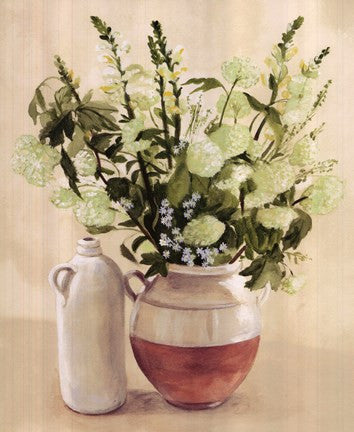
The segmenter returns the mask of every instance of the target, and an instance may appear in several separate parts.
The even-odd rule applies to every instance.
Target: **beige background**
[[[353,405],[353,270],[352,247],[354,225],[353,220],[353,103],[354,1],[350,0],[267,0],[153,0],[149,1],[67,0],[1,0],[0,46],[1,88],[1,204],[1,261],[0,386],[0,430],[5,432],[20,431],[180,431],[260,431],[264,432],[299,431],[348,432],[354,429]],[[158,18],[163,23],[172,46],[182,43],[187,49],[186,63],[194,76],[218,76],[220,63],[234,55],[250,55],[260,64],[289,21],[301,14],[305,16],[305,24],[297,39],[306,60],[328,44],[333,50],[322,70],[323,78],[332,77],[335,83],[318,120],[327,120],[326,130],[321,136],[321,156],[340,158],[338,173],[346,179],[347,187],[345,200],[337,212],[315,220],[315,228],[303,247],[313,260],[301,269],[309,277],[308,287],[295,297],[274,293],[264,309],[263,341],[253,370],[232,399],[215,411],[192,413],[169,407],[161,400],[138,370],[128,346],[127,364],[130,393],[125,407],[113,414],[97,417],[81,416],[64,407],[59,395],[57,376],[54,296],[47,284],[47,273],[54,264],[68,260],[72,255],[75,242],[85,233],[68,212],[56,210],[48,201],[46,191],[32,187],[10,171],[9,162],[15,138],[20,134],[36,132],[26,111],[36,85],[45,77],[54,73],[52,55],[59,53],[82,78],[83,86],[87,88],[100,82],[100,72],[94,48],[98,37],[88,21],[91,14],[97,14],[111,23],[132,42],[134,62],[147,63],[146,37],[151,19]],[[106,253],[116,259],[125,271],[132,266],[119,256],[119,235],[101,236]]]

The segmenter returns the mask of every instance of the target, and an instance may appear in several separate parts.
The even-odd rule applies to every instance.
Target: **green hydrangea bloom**
[[[256,165],[256,169],[252,177],[252,178],[256,185],[258,190],[272,194],[278,195],[279,194],[286,191],[291,188],[295,181],[295,173],[294,169],[287,160],[280,160],[278,161],[274,161],[268,164],[262,162]]]
[[[344,188],[343,183],[337,176],[319,176],[309,188],[304,191],[302,197],[309,197],[301,202],[302,207],[311,214],[318,214],[323,215],[330,212],[336,208],[343,197],[343,192]]]
[[[28,135],[23,135],[17,139],[14,153],[12,157],[12,167],[15,172],[24,176],[29,183],[38,186],[42,187],[52,180],[54,167],[59,164],[61,157],[60,153],[55,149],[46,144],[40,143],[34,136]]]
[[[82,149],[84,150],[79,151],[75,157],[73,161],[78,174],[82,176],[90,176],[94,175],[97,169],[97,161],[95,155],[93,151],[86,149]]]
[[[235,117],[239,119],[244,117],[251,113],[251,106],[249,105],[247,97],[241,92],[237,91],[233,91],[230,96],[225,110],[224,117],[229,117],[233,118]],[[223,92],[220,96],[217,103],[217,111],[221,114],[223,110],[226,102],[226,96]]]
[[[300,275],[298,276],[291,276],[282,280],[281,284],[280,289],[288,294],[292,295],[297,293],[298,291],[304,287],[306,281],[305,280],[304,276]]]
[[[210,215],[204,215],[190,221],[186,226],[183,231],[183,235],[184,241],[187,245],[194,246],[207,246],[212,244],[219,240],[223,234],[225,230],[225,225],[215,217]]]
[[[221,66],[223,78],[230,83],[234,83],[237,79],[237,85],[243,88],[248,88],[254,85],[258,82],[260,74],[258,67],[254,65],[248,57],[240,58],[234,57],[232,60],[224,62]]]
[[[202,177],[211,177],[215,175],[222,167],[224,163],[224,158],[220,149],[218,146],[208,139],[205,139],[204,141],[193,143],[189,145],[187,152],[186,162],[187,162],[188,169],[191,173],[196,174]]]
[[[293,76],[290,82],[287,87],[291,95],[290,99],[286,102],[285,111],[282,117],[283,123],[287,125],[291,125],[297,123],[303,122],[312,106],[313,101],[312,94],[312,87],[309,79],[300,74],[300,75]]]
[[[275,199],[276,195],[275,193],[266,192],[261,190],[256,190],[246,195],[244,202],[244,205],[245,209],[249,210],[253,208],[257,208],[262,207],[266,204],[271,202]]]
[[[294,219],[298,217],[297,213],[292,209],[288,207],[274,207],[272,208],[262,209],[258,210],[257,215],[257,221],[261,224],[266,228],[270,229],[274,228],[275,229],[281,229],[285,233],[288,229],[291,223]]]
[[[316,142],[308,136],[303,138],[294,145],[293,151],[290,156],[289,160],[292,165],[302,166],[312,164],[315,160],[318,153],[318,148]]]
[[[247,149],[247,153],[251,160],[253,160],[253,161],[261,157],[262,154],[265,149],[263,144],[259,141],[251,139],[249,145]]]
[[[243,164],[235,165],[237,164],[230,164],[223,168],[218,177],[215,186],[222,190],[227,190],[234,194],[238,199],[239,195],[239,190],[241,183],[248,179],[252,175],[253,171],[251,167],[247,165]]]
[[[210,133],[210,139],[219,146],[226,160],[230,158],[238,155],[246,151],[248,147],[252,140],[252,137],[249,130],[245,125],[237,124],[232,126],[228,125],[223,125],[214,132]]]
[[[81,193],[82,199],[78,201],[74,208],[74,213],[79,223],[88,227],[100,227],[110,225],[114,222],[115,216],[115,211],[109,208],[110,206],[110,199],[104,190],[100,189],[89,189]]]
[[[56,207],[66,209],[72,207],[79,201],[79,197],[70,189],[64,188],[59,188],[53,192],[50,199],[51,201]]]

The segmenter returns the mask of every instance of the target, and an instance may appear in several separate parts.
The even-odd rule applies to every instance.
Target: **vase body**
[[[124,290],[122,273],[114,261],[102,254],[99,241],[92,238],[86,238],[78,241],[77,253],[69,263],[59,265],[53,268],[49,276],[49,281],[56,293],[57,326],[60,385],[63,400],[70,408],[78,412],[88,414],[100,414],[114,410],[124,403],[126,396],[126,380],[124,350]]]
[[[190,409],[200,409],[218,406],[226,400],[242,382],[252,367],[259,344],[261,327],[260,304],[268,293],[268,286],[262,294],[262,300],[244,287],[244,278],[238,275],[239,266],[237,264],[210,268],[192,268],[170,264],[168,277],[164,278],[159,276],[152,281],[146,282],[146,289],[135,298],[126,280],[128,291],[135,301],[130,324],[130,338],[134,354],[139,366],[148,379],[167,401],[179,407]]]

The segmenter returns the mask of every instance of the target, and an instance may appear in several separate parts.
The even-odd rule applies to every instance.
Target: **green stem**
[[[154,201],[152,188],[148,177],[146,168],[144,160],[142,155],[140,151],[138,151],[137,154],[137,158],[139,166],[142,176],[150,207],[152,214],[154,214],[156,209],[156,205]]]
[[[266,122],[267,116],[267,114],[263,119],[258,128],[254,137],[254,140],[258,140],[262,130]]]
[[[228,94],[227,95],[226,99],[221,115],[219,123],[219,127],[221,127],[223,119],[226,109],[229,99],[234,88],[238,80],[239,79],[236,79],[233,84]]]

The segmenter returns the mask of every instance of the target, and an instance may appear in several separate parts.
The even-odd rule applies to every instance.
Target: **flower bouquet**
[[[40,123],[38,138],[27,135],[18,138],[12,162],[14,170],[36,186],[53,186],[51,201],[57,208],[72,209],[78,222],[84,225],[89,233],[98,234],[116,230],[131,231],[121,246],[122,256],[149,266],[145,276],[167,275],[169,263],[205,267],[233,263],[239,258],[247,260],[241,275],[250,276],[246,286],[252,290],[261,289],[269,282],[272,289],[294,293],[303,285],[302,279],[293,275],[289,265],[307,257],[296,250],[312,227],[311,214],[326,214],[336,207],[343,194],[343,182],[330,173],[337,161],[333,159],[318,162],[318,137],[324,125],[307,128],[325,99],[332,81],[326,81],[318,94],[314,94],[313,87],[329,48],[324,49],[308,62],[294,60],[298,50],[293,42],[295,32],[302,26],[303,18],[299,17],[290,24],[265,61],[267,71],[262,73],[249,58],[234,57],[222,64],[220,78],[183,78],[187,70],[183,65],[183,47],[170,49],[160,23],[152,21],[152,34],[148,38],[152,69],[128,62],[129,45],[100,18],[90,17],[101,39],[97,49],[103,68],[103,82],[99,89],[80,95],[80,81],[59,56],[54,57],[59,76],[46,78],[37,88],[29,107],[29,114],[35,124]],[[252,95],[250,89],[258,83],[268,88],[269,98],[262,102]],[[212,92],[215,97],[215,106],[205,107],[203,101],[204,92]]]

